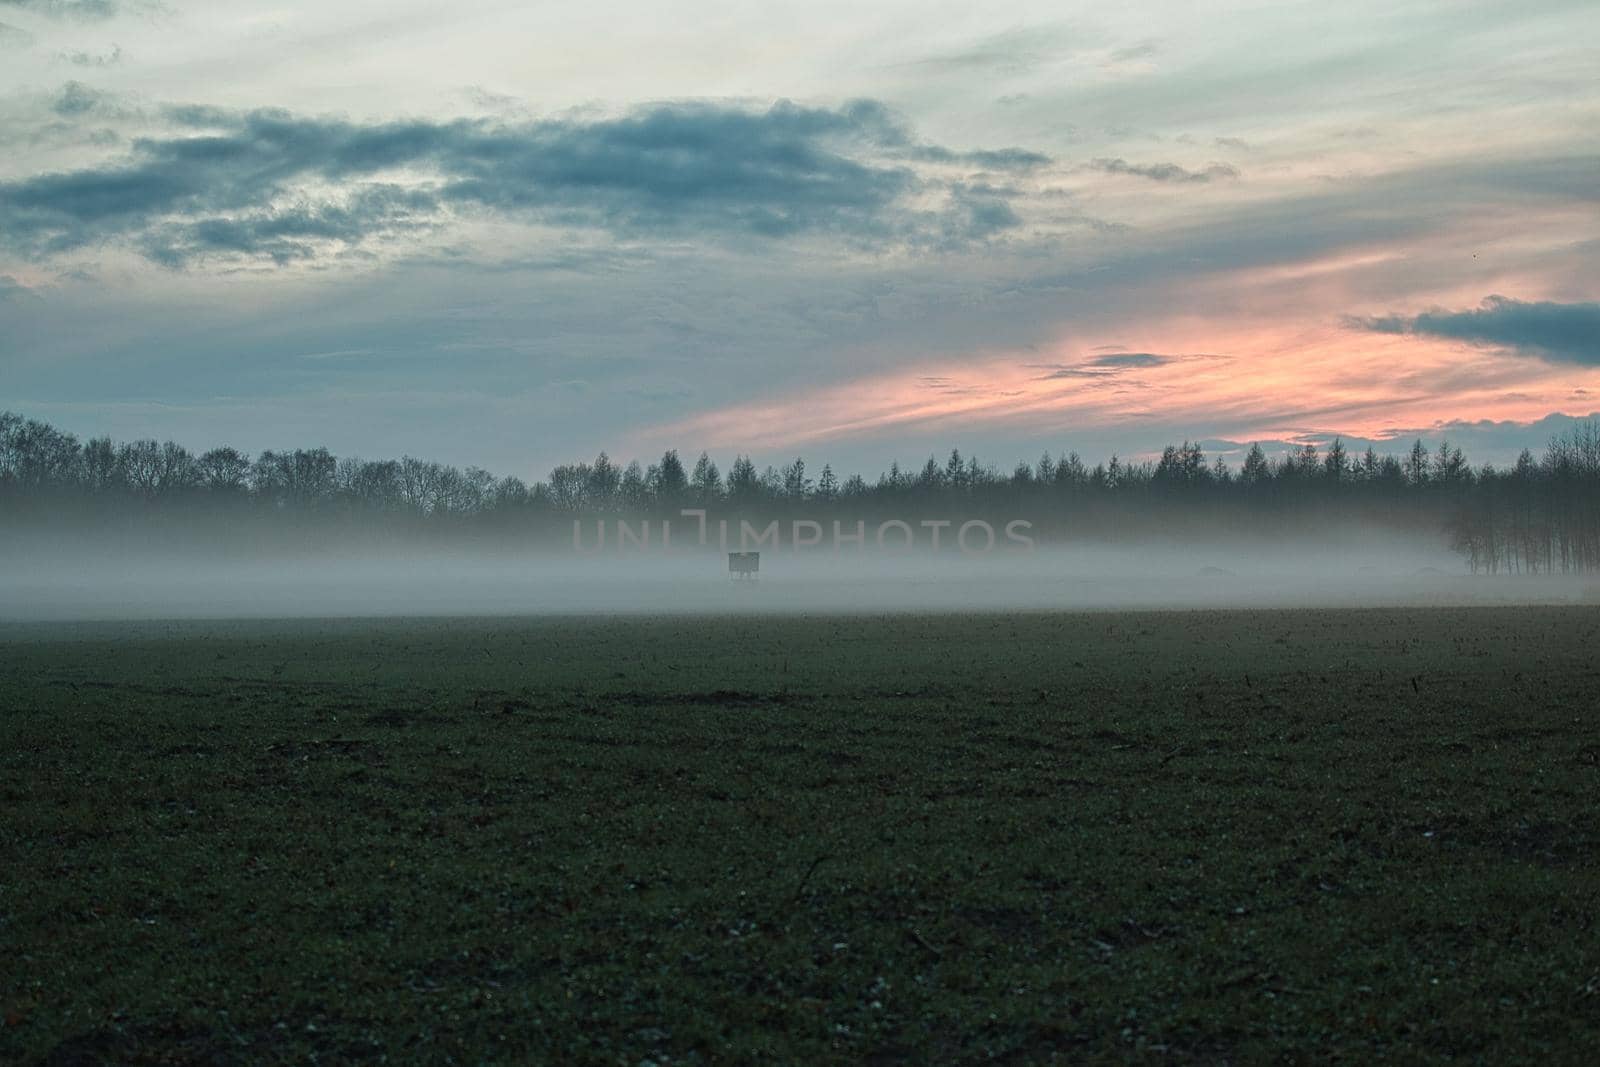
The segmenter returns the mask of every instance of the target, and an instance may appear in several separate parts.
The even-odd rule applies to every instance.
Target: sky
[[[1600,406],[1600,9],[1592,0],[1302,3],[583,3],[254,0],[0,0],[0,406],[76,432],[258,449],[324,445],[342,455],[414,455],[531,478],[598,452],[648,461],[666,448],[872,472],[959,448],[1005,468],[1046,451],[1135,457],[1188,438],[1230,457],[1248,442],[1345,441],[1394,451],[1447,436],[1475,461],[1504,463]]]

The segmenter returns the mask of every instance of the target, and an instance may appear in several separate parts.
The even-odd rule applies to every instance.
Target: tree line
[[[48,514],[73,505],[107,509],[201,509],[253,515],[316,515],[453,525],[484,525],[557,537],[578,516],[672,517],[686,507],[748,516],[866,517],[1027,518],[1047,537],[1112,539],[1210,530],[1254,532],[1337,518],[1449,536],[1475,572],[1572,573],[1600,568],[1600,427],[1584,422],[1551,442],[1540,458],[1525,450],[1510,468],[1472,467],[1461,450],[1444,441],[1431,451],[1419,439],[1403,454],[1350,453],[1338,438],[1324,449],[1312,444],[1272,457],[1254,444],[1236,468],[1189,442],[1166,447],[1156,459],[1130,462],[1115,456],[1090,466],[1077,453],[1049,454],[1006,471],[953,448],[943,461],[932,456],[919,468],[891,467],[873,479],[810,467],[803,458],[758,470],[748,455],[738,455],[725,472],[704,452],[689,466],[671,449],[656,462],[618,464],[602,451],[593,461],[559,465],[540,483],[408,457],[379,460],[335,456],[324,448],[264,451],[253,457],[227,446],[196,454],[174,442],[80,440],[43,422],[4,411],[0,416],[0,503],[11,516]]]

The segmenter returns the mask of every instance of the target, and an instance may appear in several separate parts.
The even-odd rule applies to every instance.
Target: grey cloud
[[[32,35],[23,29],[4,23],[0,21],[0,48],[26,47],[32,43],[33,39]]]
[[[56,18],[95,21],[109,19],[118,14],[121,5],[114,0],[0,0],[0,7],[9,7]]]
[[[971,242],[980,242],[1020,226],[1022,221],[1004,197],[987,191],[981,191],[957,186],[951,191],[950,208],[943,216],[944,243],[949,246],[957,246]]]
[[[1145,352],[1130,352],[1118,350],[1098,355],[1081,363],[1069,365],[1063,364],[1029,364],[1031,368],[1049,371],[1035,380],[1048,380],[1078,378],[1092,379],[1113,377],[1126,370],[1154,368],[1189,359],[1210,357],[1197,356],[1169,355]],[[1098,346],[1094,351],[1103,351],[1121,346]]]
[[[1164,365],[1175,361],[1178,357],[1142,352],[1109,354],[1098,357],[1092,361],[1094,366],[1121,368],[1144,368]]]
[[[1089,164],[1091,168],[1112,174],[1140,177],[1161,182],[1186,183],[1205,183],[1217,180],[1239,178],[1239,171],[1230,165],[1218,163],[1211,164],[1203,170],[1190,170],[1173,163],[1133,164],[1121,158],[1096,158]]]
[[[105,67],[119,64],[124,56],[120,45],[114,45],[110,53],[93,53],[85,51],[75,51],[62,53],[59,58],[76,66],[83,67]]]
[[[891,111],[879,102],[870,100],[857,100],[845,106],[843,112],[859,129],[865,139],[892,157],[927,163],[975,166],[991,169],[1027,171],[1053,162],[1051,157],[1042,153],[1019,148],[959,151],[944,146],[918,142],[909,127]]]
[[[1041,381],[1072,379],[1103,379],[1109,377],[1109,372],[1090,368],[1070,367],[1058,367],[1045,374],[1037,376],[1034,380]]]
[[[1018,148],[957,152],[937,145],[916,145],[907,152],[908,158],[925,162],[971,165],[992,169],[1015,170],[1026,170],[1049,164],[1052,160],[1048,155]]]
[[[891,444],[903,467],[907,458],[949,449],[953,436],[965,454],[975,448],[984,459],[999,459],[1003,469],[1016,459],[1029,460],[1040,451],[1040,435],[1046,435],[1052,452],[1078,451],[1089,464],[1107,460],[1113,452],[1125,458],[1147,456],[1152,448],[1186,439],[1200,445],[1209,461],[1220,456],[1236,471],[1254,442],[1271,458],[1297,452],[1309,441],[1324,450],[1338,436],[1348,453],[1357,457],[1370,445],[1378,455],[1403,456],[1417,439],[1432,451],[1443,439],[1462,449],[1472,464],[1512,465],[1521,449],[1530,448],[1537,457],[1554,436],[1565,433],[1581,422],[1600,419],[1600,411],[1586,415],[1554,413],[1529,423],[1443,421],[1420,428],[1396,428],[1371,437],[1317,427],[1291,437],[1255,437],[1249,433],[1250,418],[1234,426],[1225,418],[1197,421],[1169,421],[1154,417],[1086,430],[1069,430],[1052,421],[1032,424],[1028,430],[994,433],[977,440],[941,432],[924,436],[900,433]],[[843,442],[829,448],[836,469],[885,467],[890,456],[855,459],[863,450]]]
[[[607,120],[556,119],[512,125],[477,119],[364,124],[271,111],[235,113],[204,107],[170,108],[166,117],[193,133],[137,140],[122,163],[0,184],[0,227],[23,251],[40,256],[111,240],[128,240],[168,265],[219,252],[306,259],[320,239],[354,244],[394,231],[397,219],[459,211],[479,211],[631,235],[667,233],[767,238],[823,233],[858,243],[942,244],[986,239],[1021,223],[1004,197],[943,184],[909,165],[931,159],[1017,167],[1036,166],[1044,157],[1018,149],[969,154],[920,143],[882,105],[861,101],[833,111],[781,102],[764,111],[703,104],[659,105]],[[75,114],[95,107],[93,91],[73,84],[59,98],[56,109]],[[910,197],[933,190],[947,193],[943,212],[914,207]]]
[[[1027,364],[1029,368],[1047,371],[1033,380],[1042,381],[1076,379],[1110,384],[1114,383],[1122,387],[1143,387],[1148,384],[1122,377],[1125,371],[1148,369],[1193,360],[1214,360],[1222,357],[1206,354],[1165,354],[1125,351],[1119,346],[1096,346],[1092,351],[1103,353],[1075,364],[1048,363],[1044,364]]]
[[[352,247],[371,237],[389,236],[426,227],[438,201],[427,193],[391,186],[365,187],[346,204],[299,205],[274,212],[257,212],[231,217],[217,217],[191,223],[177,223],[157,229],[146,236],[140,248],[147,257],[168,267],[181,268],[192,258],[214,253],[233,254],[264,258],[280,265],[317,258],[321,242],[333,241]]]
[[[1448,438],[1455,445],[1467,450],[1469,456],[1493,450],[1502,453],[1508,450],[1526,448],[1537,451],[1549,444],[1552,439],[1565,434],[1582,424],[1600,421],[1600,412],[1591,411],[1585,414],[1552,413],[1540,419],[1529,422],[1518,422],[1510,420],[1450,420],[1437,423],[1432,432]]]
[[[65,84],[51,104],[51,108],[56,114],[69,117],[77,117],[98,109],[110,99],[109,95],[76,81],[72,81]]]
[[[1565,435],[1579,425],[1600,419],[1600,412],[1582,413],[1581,407],[1577,413],[1554,412],[1532,421],[1498,420],[1440,420],[1426,427],[1388,427],[1372,437],[1324,432],[1307,434],[1305,439],[1324,447],[1340,435],[1347,450],[1354,454],[1370,446],[1379,454],[1402,453],[1419,438],[1427,448],[1435,448],[1442,439],[1462,449],[1469,460],[1476,463],[1510,464],[1521,450],[1528,449],[1538,455],[1555,437]]]
[[[1550,361],[1592,366],[1600,365],[1600,303],[1525,302],[1497,295],[1487,297],[1477,309],[1457,311],[1439,309],[1412,316],[1389,316],[1348,320],[1351,325],[1377,332],[1431,336],[1485,346],[1505,348]]]

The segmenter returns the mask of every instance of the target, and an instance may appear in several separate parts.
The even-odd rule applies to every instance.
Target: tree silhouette
[[[1551,441],[1542,458],[1525,449],[1509,469],[1472,468],[1461,449],[1442,441],[1432,454],[1418,439],[1404,455],[1379,455],[1370,444],[1354,463],[1337,437],[1322,456],[1311,443],[1273,459],[1253,443],[1235,475],[1220,454],[1210,464],[1198,443],[1164,447],[1152,461],[1128,462],[1115,455],[1089,469],[1075,452],[1054,460],[1049,451],[1004,473],[952,448],[944,464],[931,457],[911,475],[896,461],[872,483],[857,472],[842,480],[828,464],[814,483],[804,456],[759,473],[748,454],[735,457],[725,481],[706,452],[687,474],[675,449],[646,469],[635,459],[620,469],[604,450],[590,463],[562,464],[534,484],[409,457],[370,461],[313,448],[262,451],[254,460],[225,445],[196,456],[177,443],[145,439],[119,443],[102,436],[84,442],[39,421],[0,411],[0,524],[72,519],[90,505],[102,515],[182,516],[206,509],[258,524],[305,516],[346,517],[403,531],[422,521],[436,527],[531,531],[536,540],[570,535],[573,516],[669,517],[691,504],[755,519],[787,516],[853,521],[866,518],[1026,519],[1060,538],[1125,537],[1147,531],[1253,530],[1261,533],[1320,525],[1342,518],[1382,522],[1430,539],[1445,531],[1472,570],[1490,573],[1579,572],[1600,569],[1600,427],[1585,422]]]
[[[722,483],[720,473],[715,463],[711,461],[707,453],[702,451],[696,463],[690,478],[691,495],[696,503],[702,506],[708,506],[715,503],[722,495]]]

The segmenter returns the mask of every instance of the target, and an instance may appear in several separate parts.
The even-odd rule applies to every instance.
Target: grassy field
[[[1536,609],[871,617],[274,622],[0,627],[0,1062],[746,1062],[1421,1061],[1593,1063],[1600,1041],[1600,609]]]

